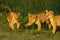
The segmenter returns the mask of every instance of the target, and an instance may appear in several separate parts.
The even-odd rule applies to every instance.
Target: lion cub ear
[[[20,11],[18,14],[20,15]]]
[[[46,8],[45,12],[48,13],[49,12]]]
[[[31,16],[33,14],[29,13],[28,12],[28,16]]]
[[[48,12],[50,11],[46,9],[45,12],[45,14],[50,14]]]
[[[50,10],[51,14],[55,14],[53,13],[55,12],[51,11]]]

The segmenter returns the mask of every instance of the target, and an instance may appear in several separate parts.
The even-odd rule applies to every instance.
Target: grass
[[[53,34],[50,32],[51,30],[46,31],[42,30],[38,32],[36,29],[35,30],[31,30],[27,31],[29,30],[25,30],[13,31],[4,31],[0,30],[0,40],[60,40],[60,34],[59,36],[60,32],[58,32],[55,34]]]

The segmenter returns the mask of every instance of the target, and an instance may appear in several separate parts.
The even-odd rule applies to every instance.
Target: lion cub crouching
[[[10,29],[14,30],[14,26],[15,22],[17,24],[17,28],[18,30],[20,26],[20,22],[18,22],[18,21],[20,14],[20,12],[12,12],[10,8],[7,6],[2,6],[10,11],[9,12],[9,13],[7,17],[7,22],[8,20]]]

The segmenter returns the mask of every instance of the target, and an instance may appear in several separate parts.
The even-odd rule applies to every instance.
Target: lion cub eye
[[[30,17],[32,17],[31,15]]]
[[[33,18],[35,18],[34,16]]]

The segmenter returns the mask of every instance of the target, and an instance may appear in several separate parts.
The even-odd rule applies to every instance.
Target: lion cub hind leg
[[[20,27],[20,22],[15,23],[17,24],[17,29],[21,28]]]

